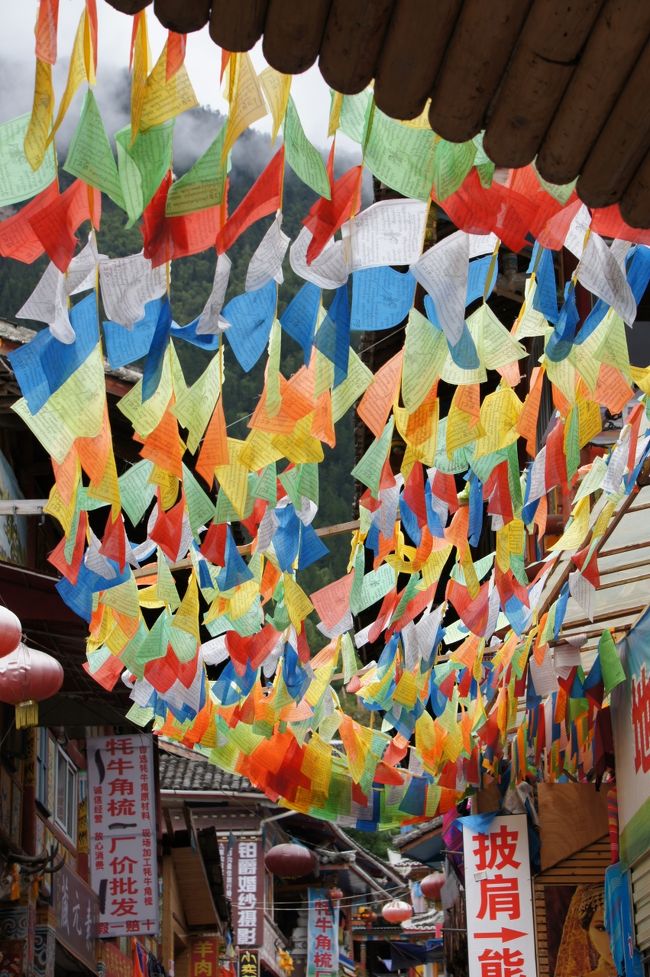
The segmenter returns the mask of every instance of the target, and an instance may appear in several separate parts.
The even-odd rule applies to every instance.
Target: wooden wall
[[[602,838],[565,859],[533,879],[533,894],[538,964],[538,977],[553,977],[549,972],[547,923],[546,918],[546,907],[544,891],[546,886],[593,884],[604,881],[604,873],[610,862],[610,851],[609,838],[606,833]]]

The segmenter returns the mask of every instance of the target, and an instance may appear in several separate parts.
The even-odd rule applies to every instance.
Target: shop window
[[[37,743],[35,769],[35,789],[37,802],[63,833],[74,843],[76,842],[78,805],[81,799],[78,770],[62,748],[46,728],[40,727],[37,733]]]
[[[37,736],[35,766],[35,783],[36,799],[44,809],[50,812],[50,805],[51,801],[49,796],[48,781],[48,776],[49,760],[48,756],[49,744],[49,734],[47,728],[39,727],[37,730]]]
[[[74,844],[76,840],[78,793],[78,770],[59,745],[57,753],[56,782],[56,800],[55,823]]]

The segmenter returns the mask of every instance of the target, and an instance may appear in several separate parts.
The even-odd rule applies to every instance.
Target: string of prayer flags
[[[127,671],[134,701],[129,718],[194,747],[291,808],[366,829],[393,828],[453,812],[467,788],[501,776],[587,777],[594,762],[597,717],[624,674],[613,639],[606,630],[591,663],[563,637],[575,614],[596,620],[600,545],[650,452],[649,369],[632,365],[625,335],[650,280],[650,238],[623,223],[617,208],[589,211],[569,187],[548,187],[532,165],[496,176],[480,138],[452,145],[423,126],[388,119],[369,93],[333,97],[330,123],[359,144],[362,161],[335,177],[335,144],[326,160],[307,137],[290,94],[291,79],[267,68],[259,77],[246,53],[223,58],[230,116],[188,170],[178,173],[173,144],[174,119],[196,105],[182,36],[170,33],[151,70],[145,11],[133,19],[130,124],[114,135],[105,130],[94,93],[97,31],[93,2],[86,4],[73,45],[67,83],[54,121],[51,69],[57,58],[57,3],[41,0],[37,21],[34,111],[2,125],[0,205],[20,208],[0,222],[0,255],[30,263],[47,252],[50,264],[18,313],[47,326],[9,356],[23,395],[13,408],[53,460],[53,484],[45,511],[61,525],[62,539],[50,555],[61,598],[88,623],[87,672],[108,689]],[[267,113],[284,140],[229,217],[229,155],[246,126]],[[350,437],[350,412],[357,417],[358,519],[326,528],[318,498],[341,490],[328,474],[329,454]],[[214,255],[214,277],[193,283],[200,313],[187,325],[174,316],[175,261],[204,251]],[[99,254],[103,193],[142,231],[142,252],[117,257]],[[121,430],[132,428],[134,455],[115,457],[103,353],[110,369],[139,370],[138,379],[118,402]],[[501,304],[505,249],[526,249],[534,241],[517,317]],[[54,133],[85,81],[87,88],[63,167],[75,180],[58,188]],[[284,163],[318,196],[306,214],[283,213]],[[231,374],[233,358],[261,384],[257,401],[246,405]],[[361,207],[365,171],[402,196]],[[425,248],[432,202],[458,229]],[[575,277],[559,292],[556,252],[565,247],[576,256]],[[620,435],[599,447],[606,411],[623,414]],[[332,533],[349,533],[349,556],[338,551]],[[239,238],[265,217],[254,247]],[[287,346],[300,346],[300,364],[292,371]],[[347,712],[342,687],[355,703],[354,720]],[[557,533],[557,501],[567,517]],[[594,296],[588,310],[576,286]]]

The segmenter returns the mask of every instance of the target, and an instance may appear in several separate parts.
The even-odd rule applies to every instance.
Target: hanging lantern
[[[411,905],[401,900],[391,900],[382,908],[382,914],[385,920],[390,923],[400,923],[410,919],[413,913],[413,909]]]
[[[294,843],[287,843],[273,846],[265,855],[265,866],[273,874],[283,878],[301,878],[311,873],[317,865],[317,858],[309,849],[302,845]]]
[[[445,882],[445,875],[441,872],[435,872],[428,875],[420,881],[420,885],[423,895],[428,899],[435,902],[440,902],[441,896],[441,892]]]
[[[0,656],[4,656],[17,649],[21,639],[22,633],[22,627],[19,618],[5,606],[0,606]]]
[[[328,891],[329,898],[332,902],[336,902],[340,901],[343,897],[343,891],[337,886],[332,886]]]
[[[51,656],[20,643],[14,651],[0,658],[0,702],[16,706],[16,729],[38,725],[38,702],[51,697],[59,691],[63,683],[64,673],[61,664]]]

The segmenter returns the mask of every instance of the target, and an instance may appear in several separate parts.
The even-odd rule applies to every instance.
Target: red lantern
[[[285,844],[273,846],[265,855],[265,865],[271,873],[282,878],[300,878],[309,874],[313,871],[317,863],[316,857],[309,849],[302,845],[293,843]]]
[[[0,659],[0,701],[16,706],[16,728],[38,725],[38,702],[54,695],[60,690],[63,682],[64,672],[60,663],[49,655],[20,643],[16,649]]]
[[[21,639],[22,633],[22,628],[21,623],[17,616],[6,607],[0,605],[0,656],[4,656],[17,649]]]
[[[426,876],[420,883],[420,885],[423,895],[428,899],[435,902],[440,902],[442,889],[445,882],[445,875],[441,872],[435,872]]]
[[[336,902],[340,901],[343,897],[343,892],[338,886],[334,886],[329,889],[328,893],[329,897],[332,902]]]
[[[411,905],[401,900],[391,900],[382,908],[382,914],[388,923],[400,923],[410,919],[413,913],[413,909]]]

